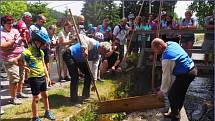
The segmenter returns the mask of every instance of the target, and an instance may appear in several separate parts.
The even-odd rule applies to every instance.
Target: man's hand
[[[91,91],[96,91],[96,88],[94,84],[92,83]],[[97,83],[95,82],[97,81],[93,80],[95,84]]]
[[[88,50],[86,48],[82,48],[83,59],[86,60],[88,59]]]
[[[116,70],[115,66],[112,66],[111,70],[112,68],[112,71],[114,71]]]
[[[164,98],[164,95],[163,90],[162,92],[161,90],[157,92],[157,96],[162,99]]]

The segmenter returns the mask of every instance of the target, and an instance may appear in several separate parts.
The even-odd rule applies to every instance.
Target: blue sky
[[[41,2],[45,2],[48,3],[48,7],[58,11],[63,12],[67,9],[65,8],[70,8],[73,14],[75,15],[79,15],[81,14],[81,10],[83,7],[84,2],[82,1],[43,1],[41,0]],[[178,1],[175,8],[175,12],[176,12],[178,16],[184,18],[184,14],[187,8],[192,2],[193,1]],[[118,3],[119,3],[119,1],[115,2]]]

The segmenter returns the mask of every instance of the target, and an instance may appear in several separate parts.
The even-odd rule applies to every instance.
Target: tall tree
[[[209,15],[212,15],[213,14],[214,6],[214,1],[208,0],[204,1],[194,1],[188,8],[194,12],[196,12],[196,16],[198,20],[198,22],[202,27],[204,24],[204,18]]]
[[[1,11],[0,9],[0,14],[1,16],[9,14],[13,16],[14,18],[19,19],[21,16],[21,14],[27,11],[27,2],[24,0],[20,1],[22,0],[18,1],[1,1],[0,4],[1,4],[0,7]]]
[[[106,1],[98,0],[92,1],[94,0],[90,1],[89,1],[84,4],[84,7],[81,12],[82,12],[82,15],[84,15],[86,19],[89,23],[93,23],[95,25],[101,24],[103,19],[105,18],[109,18],[110,20],[114,25],[118,23],[119,21],[119,10],[118,6],[115,5],[117,4],[114,4],[113,0]]]
[[[140,9],[142,4],[143,4],[143,6],[142,10],[140,14],[140,16],[148,16],[149,14],[149,1],[147,0],[130,1],[127,1],[125,0],[124,3],[125,17],[126,17],[131,13],[133,13],[136,17],[138,14]],[[174,7],[177,1],[164,1],[163,4],[163,10],[167,12],[168,15],[172,15],[173,17],[174,13]],[[151,14],[154,14],[152,15],[157,16],[159,13],[158,14],[160,2],[158,1],[154,1],[153,3],[152,1],[151,8]],[[121,18],[123,14],[122,11],[122,4],[120,4],[120,16]]]
[[[57,23],[57,19],[61,19],[59,18],[65,15],[64,14],[56,11],[47,7],[47,3],[40,3],[39,2],[32,4],[28,4],[28,10],[31,14],[32,12],[33,18],[33,22],[36,22],[36,17],[38,14],[42,14],[47,18],[47,22],[45,26],[47,27],[51,25],[51,24],[55,24]]]

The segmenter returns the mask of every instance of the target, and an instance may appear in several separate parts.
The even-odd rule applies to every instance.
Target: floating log
[[[120,99],[110,100],[106,101],[98,102],[98,108],[97,112],[101,114],[112,113],[121,112],[125,112],[142,111],[148,109],[152,109],[164,107],[164,100],[159,98],[158,97],[158,96],[154,94],[152,95],[148,95],[132,97]]]

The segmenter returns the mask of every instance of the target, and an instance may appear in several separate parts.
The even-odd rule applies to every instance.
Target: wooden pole
[[[90,74],[90,76],[92,80],[91,80],[96,92],[98,100],[100,101],[100,97],[97,89],[93,75],[90,68],[89,67],[88,60],[86,60],[87,67]],[[72,18],[72,22],[73,22],[75,28],[75,32],[77,33],[78,40],[81,46],[82,44],[79,34],[78,28],[76,24],[75,20],[70,9],[69,8],[69,12]]]
[[[129,41],[126,53],[121,62],[121,64],[126,62],[126,61],[128,54],[129,49],[131,44],[131,42],[133,38],[135,30],[133,28],[132,32],[130,41]],[[140,16],[143,6],[144,2],[144,0],[143,1],[141,7],[139,11],[138,16]]]
[[[155,80],[154,76],[155,77],[156,62],[157,60],[157,54],[155,53],[153,54],[153,58],[152,73],[152,80],[150,81],[152,81],[151,85],[152,91],[155,91],[155,85],[154,87]],[[163,4],[163,0],[160,1],[159,12],[159,18],[157,26],[156,37],[157,38],[159,38],[160,31],[160,27],[161,15],[161,11]]]

